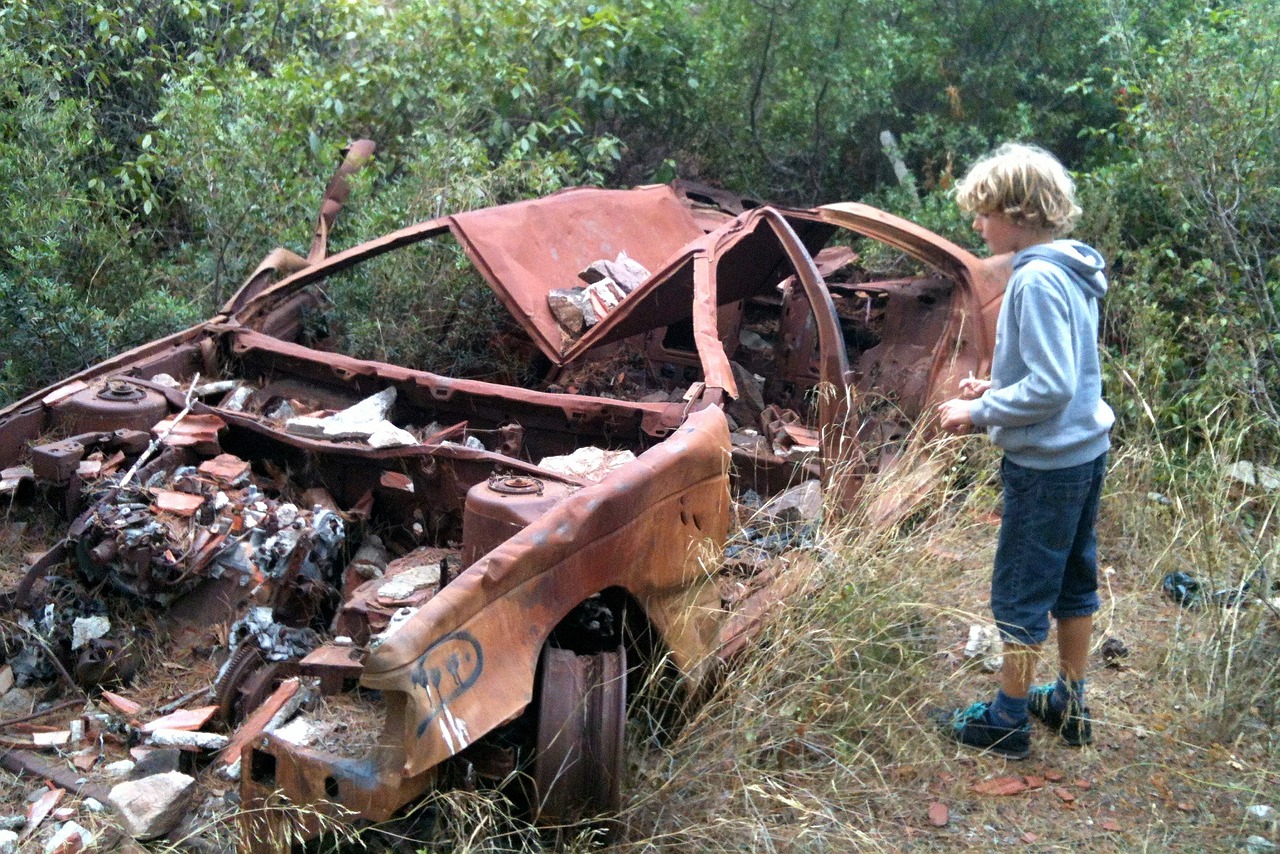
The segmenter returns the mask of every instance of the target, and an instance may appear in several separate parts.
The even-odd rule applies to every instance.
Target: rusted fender
[[[694,413],[675,434],[598,484],[582,489],[464,571],[370,656],[360,684],[386,693],[390,707],[403,710],[388,717],[388,726],[403,725],[403,732],[385,732],[384,743],[402,739],[407,754],[402,774],[414,777],[453,755],[500,724],[517,716],[530,703],[539,653],[552,628],[578,603],[607,587],[624,587],[641,605],[678,665],[696,684],[710,665],[723,615],[711,578],[728,531],[730,500],[728,488],[729,438],[724,412],[714,406]]]

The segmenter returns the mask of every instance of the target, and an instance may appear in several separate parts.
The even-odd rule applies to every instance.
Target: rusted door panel
[[[648,615],[683,670],[695,678],[712,650],[721,615],[716,594],[708,582],[716,560],[715,550],[728,534],[728,427],[720,409],[710,408],[694,413],[678,432],[599,484],[583,489],[464,571],[368,658],[362,685],[407,696],[405,774],[416,775],[449,757],[499,724],[519,713],[530,701],[539,648],[551,630],[576,604],[606,587],[623,587],[651,611]]]

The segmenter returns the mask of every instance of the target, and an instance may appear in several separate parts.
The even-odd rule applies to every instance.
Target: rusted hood
[[[568,347],[546,299],[550,290],[584,285],[577,274],[595,261],[615,258],[622,251],[651,271],[660,269],[671,255],[704,233],[668,185],[655,185],[629,190],[571,189],[543,198],[459,214],[449,217],[451,230],[504,304],[546,356],[561,365]]]

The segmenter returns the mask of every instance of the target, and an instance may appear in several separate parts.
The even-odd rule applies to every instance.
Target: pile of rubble
[[[620,252],[614,261],[604,259],[594,262],[578,274],[587,286],[551,290],[548,294],[548,305],[566,337],[572,340],[602,320],[649,277],[650,272],[624,252]]]

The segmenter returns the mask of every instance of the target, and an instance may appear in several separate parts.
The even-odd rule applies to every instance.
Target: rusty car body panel
[[[532,757],[550,755],[546,737],[530,734],[552,714],[545,686],[615,675],[583,691],[617,729],[627,674],[668,662],[691,693],[704,683],[722,651],[742,648],[766,583],[747,580],[744,594],[727,595],[718,573],[729,562],[754,574],[778,555],[758,537],[739,550],[749,511],[798,486],[824,490],[834,505],[855,506],[865,477],[898,466],[930,433],[920,425],[963,375],[987,370],[1008,259],[982,260],[920,226],[858,203],[804,209],[758,206],[664,185],[625,190],[572,189],[543,198],[433,219],[329,255],[326,239],[347,192],[343,178],[373,151],[359,143],[327,190],[308,257],[272,252],[214,319],[104,362],[0,411],[0,464],[11,500],[41,496],[61,509],[70,527],[30,568],[4,604],[30,614],[47,605],[53,588],[88,580],[156,605],[175,638],[230,624],[212,654],[224,663],[214,693],[231,730],[291,679],[317,678],[324,696],[372,696],[382,724],[357,744],[332,749],[296,743],[266,730],[237,734],[244,804],[264,804],[278,791],[297,804],[338,804],[371,822],[389,818],[459,768],[497,779],[527,773]],[[422,242],[454,239],[549,366],[545,377],[525,387],[440,374],[341,354],[304,338],[302,316],[362,263]],[[623,252],[653,272],[600,321],[577,337],[564,331],[548,307],[548,292],[572,282],[583,267]],[[536,771],[534,815],[569,821],[616,803],[616,794],[573,807],[584,774],[618,775],[615,761],[569,771],[557,801],[557,776]],[[564,377],[622,353],[643,395],[612,397],[566,392]],[[411,436],[385,445],[330,430],[376,397],[388,428]],[[550,461],[586,451],[623,461],[588,477]],[[864,244],[915,266],[884,276],[860,264]],[[789,520],[781,549],[803,541]],[[598,750],[621,749],[610,735]]]

